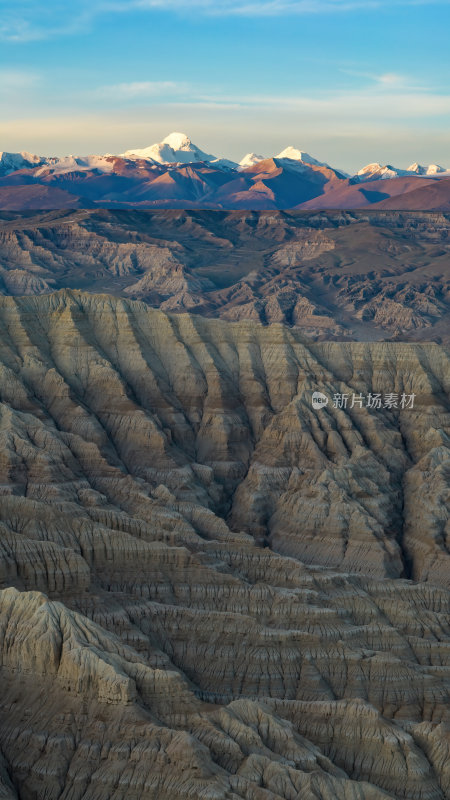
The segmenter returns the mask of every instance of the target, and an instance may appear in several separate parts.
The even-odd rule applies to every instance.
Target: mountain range
[[[0,152],[0,208],[6,210],[26,210],[54,208],[182,208],[270,210],[275,209],[353,209],[364,208],[404,210],[450,210],[450,169],[436,164],[424,165],[413,163],[406,170],[376,162],[368,164],[352,175],[315,158],[301,149],[289,146],[276,155],[268,158],[252,152],[244,156],[239,163],[204,152],[183,133],[173,132],[159,143],[143,148],[131,148],[120,154],[54,157],[40,156],[25,151],[20,153]]]

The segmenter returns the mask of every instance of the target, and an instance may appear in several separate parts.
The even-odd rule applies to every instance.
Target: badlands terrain
[[[444,800],[450,798],[450,328],[449,213],[415,211],[137,210],[70,209],[0,213],[0,794],[1,800]],[[326,406],[313,407],[314,391],[326,396]],[[412,408],[400,398],[414,397]]]
[[[448,348],[435,340],[425,285],[443,286],[446,217],[390,217],[390,228],[357,218],[305,230],[289,217],[236,216],[221,233],[189,213],[138,224],[135,217],[72,215],[2,220],[2,278],[22,272],[27,296],[0,296],[0,660],[0,797],[6,800],[388,800],[443,800],[450,797],[450,601],[449,504],[450,370]],[[430,342],[367,341],[337,341],[314,341],[297,318],[274,320],[237,314],[234,321],[151,308],[148,302],[71,288],[53,292],[73,271],[75,283],[89,280],[97,263],[97,277],[118,295],[148,275],[147,290],[175,297],[183,279],[190,295],[207,293],[214,269],[207,250],[214,241],[220,267],[235,254],[233,281],[252,272],[248,230],[266,229],[280,234],[271,253],[258,233],[250,292],[270,281],[268,271],[288,284],[291,260],[299,281],[305,261],[305,297],[314,281],[314,264],[335,289],[322,301],[330,310],[340,289],[349,287],[352,270],[384,296],[408,286],[401,304],[426,321]],[[374,249],[373,279],[368,272],[372,256],[359,268],[332,243],[360,229]],[[388,396],[415,395],[414,407],[335,406],[334,396]],[[315,390],[329,398],[326,407],[312,407]],[[199,235],[192,253],[183,237],[188,230]],[[387,338],[384,323],[375,320],[377,338]],[[171,258],[179,258],[170,290]],[[158,272],[170,283],[155,288]],[[266,288],[267,304],[280,293]],[[385,272],[378,247],[384,241]]]
[[[431,341],[446,342],[450,341],[450,214],[415,212],[306,212],[194,211],[174,210],[140,211],[81,210],[53,212],[0,213],[0,294],[13,295],[45,294],[60,288],[73,288],[136,299],[169,312],[187,312],[230,320],[254,320],[266,324],[278,322],[299,328],[305,336],[314,339]]]

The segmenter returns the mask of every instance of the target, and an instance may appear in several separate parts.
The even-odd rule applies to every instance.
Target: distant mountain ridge
[[[36,155],[25,151],[18,153],[0,152],[0,208],[6,210],[91,207],[121,208],[199,208],[212,209],[355,208],[370,206],[403,210],[450,210],[450,170],[437,164],[423,165],[416,162],[405,169],[373,162],[365,166],[352,176],[290,145],[269,159],[253,152],[244,156],[239,163],[202,151],[185,133],[173,132],[160,142],[147,147],[130,149],[119,155],[107,154],[80,156],[49,157]]]

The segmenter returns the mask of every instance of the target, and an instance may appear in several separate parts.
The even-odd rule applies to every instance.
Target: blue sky
[[[404,166],[414,160],[450,164],[449,0],[388,0],[200,0],[77,0],[71,3],[47,0],[46,6],[33,0],[0,0],[0,150],[28,150],[42,154],[117,152],[159,141],[172,130],[183,130],[204,150],[239,160],[249,149],[269,156],[292,144],[351,172],[372,159]]]

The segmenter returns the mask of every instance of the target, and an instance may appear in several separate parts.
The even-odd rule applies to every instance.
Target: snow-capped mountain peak
[[[266,159],[264,156],[256,154],[252,152],[245,155],[241,161],[239,162],[239,166],[243,168],[249,167],[254,165]]]
[[[388,164],[386,165],[382,165],[378,162],[374,162],[366,165],[357,172],[353,179],[359,182],[384,179],[389,179],[401,176],[404,176],[408,174],[406,170],[399,169]]]
[[[109,173],[113,171],[114,161],[114,157],[109,156],[95,155],[83,156],[85,157],[69,155],[59,158],[54,158],[46,159],[45,161],[36,172],[37,176],[44,174],[50,168],[53,175],[61,175],[76,172],[86,172],[95,171],[98,173]]]
[[[433,164],[426,166],[422,165],[417,162],[413,163],[406,169],[400,169],[388,164],[383,166],[378,161],[367,165],[358,171],[356,175],[352,178],[352,181],[359,182],[388,179],[400,177],[417,176],[432,176],[440,174],[444,174],[448,171],[439,165]]]
[[[193,146],[191,140],[186,134],[178,132],[173,132],[162,140],[162,144],[166,144],[170,147],[175,151],[180,150],[189,150],[196,146]]]
[[[294,146],[288,146],[277,155],[276,154],[275,158],[280,159],[287,159],[295,161],[299,161],[306,164],[310,164],[318,166],[329,166],[324,162],[319,161],[306,152],[293,147]]]
[[[0,175],[6,175],[17,170],[34,167],[43,163],[45,163],[46,159],[26,151],[15,153],[4,151],[0,151]]]
[[[428,166],[422,165],[417,162],[415,162],[408,167],[408,172],[414,173],[418,175],[435,175],[441,173],[448,171],[443,167],[436,164],[429,164]]]
[[[151,160],[160,164],[183,163],[189,163],[199,161],[213,161],[216,157],[201,150],[194,144],[186,134],[178,132],[173,132],[160,142],[145,148],[130,149],[121,154],[122,157],[130,159],[142,159]]]

